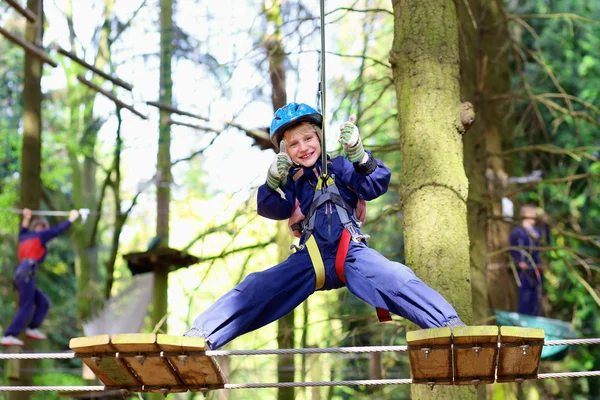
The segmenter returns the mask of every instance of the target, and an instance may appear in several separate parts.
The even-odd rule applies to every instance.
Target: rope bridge
[[[273,349],[257,350],[218,350],[188,351],[185,355],[175,352],[158,351],[154,352],[115,352],[111,353],[111,357],[119,358],[134,357],[159,357],[163,358],[177,356],[181,357],[204,356],[210,357],[227,356],[285,355],[294,354],[342,354],[355,353],[406,352],[410,350],[408,346],[370,346],[327,348]],[[359,385],[364,386],[403,385],[416,383],[411,379],[372,379],[370,380],[351,380],[303,382],[249,383],[227,383],[213,389],[248,389],[271,388],[309,387],[353,386]],[[136,388],[124,389],[119,387],[105,386],[0,386],[0,392],[30,392],[34,391],[57,392],[70,392],[74,391],[87,392],[94,392],[117,389],[125,393],[130,391],[130,389],[142,391],[156,391],[169,393],[173,390],[211,390],[210,385],[197,385],[193,387],[189,385],[171,386],[167,389],[162,386],[141,385]],[[80,353],[70,352],[63,352],[5,353],[0,354],[0,360],[23,359],[46,359],[101,358],[103,354]],[[600,371],[576,371],[572,372],[540,373],[532,380],[571,378],[600,376]],[[582,338],[579,339],[553,340],[544,342],[543,346],[586,345],[600,344],[600,338]],[[500,342],[496,346],[501,347]]]

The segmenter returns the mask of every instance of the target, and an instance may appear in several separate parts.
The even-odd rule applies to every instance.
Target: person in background
[[[49,310],[50,305],[47,295],[36,286],[36,276],[39,265],[45,260],[47,252],[46,246],[49,241],[67,231],[79,216],[78,210],[71,210],[68,219],[56,225],[51,227],[46,219],[42,217],[31,219],[32,213],[30,209],[24,208],[23,213],[23,220],[20,228],[19,237],[18,256],[19,264],[13,276],[13,282],[18,292],[19,305],[16,313],[12,321],[4,333],[4,337],[0,340],[0,344],[6,346],[20,346],[24,344],[17,336],[24,330],[27,337],[36,340],[43,340],[48,337],[38,329],[44,320]]]
[[[520,285],[518,296],[518,313],[537,316],[541,315],[543,286],[543,268],[541,257],[540,247],[550,242],[550,231],[547,221],[547,216],[545,212],[541,211],[534,205],[527,204],[521,207],[520,212],[521,224],[513,229],[510,234],[509,241],[511,248],[511,256],[517,268]]]

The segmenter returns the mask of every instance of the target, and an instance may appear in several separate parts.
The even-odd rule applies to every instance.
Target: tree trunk
[[[463,164],[463,154],[461,112],[459,74],[458,27],[456,9],[453,2],[442,0],[421,1],[413,0],[393,0],[394,40],[390,58],[398,103],[398,113],[402,159],[400,182],[407,264],[427,283],[440,292],[455,308],[465,323],[472,323],[472,311],[467,214],[468,183]],[[432,392],[426,385],[414,385],[411,389],[413,399],[466,399],[477,398],[470,387],[436,386]]]
[[[26,51],[24,65],[23,116],[23,136],[22,149],[20,197],[22,206],[34,209],[39,209],[41,194],[41,111],[42,95],[41,91],[42,61]],[[37,45],[42,45],[43,5],[42,0],[27,0],[27,8],[37,15],[38,20],[34,23],[27,21],[25,35],[26,40]]]
[[[171,113],[160,108],[158,153],[157,160],[157,220],[156,235],[161,238],[160,246],[169,247],[169,225],[171,170],[171,157],[170,153],[171,137],[170,126],[168,122]],[[160,52],[159,102],[166,104],[172,104],[172,75],[173,33],[173,0],[160,0],[160,27],[161,31]],[[171,268],[154,268],[154,294],[151,317],[152,326],[163,332],[168,333],[167,317],[168,309],[168,276]],[[160,394],[152,393],[148,398],[152,400],[159,400],[165,397]]]
[[[158,174],[157,185],[157,234],[161,239],[161,246],[169,246],[169,218],[170,198],[171,168],[170,148],[171,142],[170,126],[167,120],[171,117],[169,112],[162,109],[160,111],[158,152],[157,163]],[[167,104],[172,104],[172,85],[171,68],[173,29],[173,4],[172,0],[160,0],[160,6],[161,10],[160,19],[161,34],[160,55],[160,85],[159,102]],[[152,319],[153,325],[159,324],[167,313],[168,269],[155,270],[154,297]],[[167,332],[167,324],[165,319],[161,326],[161,330]]]
[[[469,189],[467,205],[467,216],[470,244],[470,265],[472,284],[473,324],[482,325],[487,324],[489,313],[487,281],[487,207],[488,203],[487,190],[487,184],[485,178],[485,148],[483,119],[478,116],[463,137],[464,159],[465,170],[469,183]],[[478,17],[480,13],[478,3],[472,1],[468,3],[460,2],[456,3],[459,26],[460,83],[461,89],[461,101],[472,103],[477,114],[481,108],[481,98],[478,91],[478,70],[480,50]],[[480,393],[486,393],[481,386]]]
[[[41,140],[42,118],[41,111],[42,103],[41,80],[43,69],[42,61],[26,52],[24,60],[23,120],[23,131],[20,191],[20,201],[21,207],[37,210],[40,208],[41,192]],[[37,365],[37,360],[10,360],[7,364],[7,370],[10,385],[23,386],[31,386],[33,377],[32,369]],[[27,6],[37,17],[37,22],[33,23],[27,20],[24,39],[41,47],[43,32],[43,0],[27,0]],[[26,392],[8,392],[8,400],[14,400],[29,399],[30,394]],[[21,351],[28,352],[34,351],[34,340],[23,338],[25,345]],[[10,370],[15,371],[11,377]]]
[[[511,134],[514,126],[514,120],[505,116],[510,115],[510,101],[506,99],[502,100],[492,99],[492,96],[508,94],[511,90],[508,48],[504,45],[510,40],[502,3],[494,0],[482,0],[481,59],[482,68],[485,72],[482,76],[482,88],[483,106],[481,114],[485,127],[485,141],[487,153],[499,153],[506,148],[503,138]],[[490,155],[487,159],[488,177],[488,194],[492,199],[489,211],[490,219],[488,230],[488,252],[492,253],[509,245],[508,240],[511,228],[510,223],[502,219],[502,208],[501,199],[495,194],[504,190],[509,173],[501,157]],[[517,311],[517,296],[515,279],[509,265],[509,252],[504,252],[490,257],[488,267],[489,305],[494,309]]]
[[[280,27],[282,22],[281,11],[281,0],[266,0],[263,5],[268,26],[272,27],[272,34],[265,34],[264,45],[269,63],[269,73],[272,86],[272,106],[274,112],[287,103],[287,93],[285,84],[286,72],[284,62],[286,55],[282,47]],[[277,335],[278,348],[293,348],[295,344],[295,322],[295,311],[294,310],[278,320]],[[295,377],[294,355],[280,355],[277,360],[278,372],[278,382],[293,382]],[[278,229],[278,262],[284,261],[289,255],[289,245],[291,237],[288,229],[287,220],[277,223]],[[292,387],[277,389],[277,400],[294,400],[296,390]]]

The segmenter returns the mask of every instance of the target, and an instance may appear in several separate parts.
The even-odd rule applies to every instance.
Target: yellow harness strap
[[[305,244],[308,250],[309,255],[312,262],[316,277],[316,285],[315,290],[322,288],[325,282],[325,273],[324,264],[317,244],[313,236],[311,235]]]

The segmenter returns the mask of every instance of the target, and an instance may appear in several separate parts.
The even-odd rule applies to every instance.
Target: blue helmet
[[[270,138],[275,147],[279,150],[279,145],[285,130],[301,122],[310,122],[322,128],[322,115],[317,111],[311,107],[305,104],[292,102],[284,106],[277,110],[271,124],[270,131]]]

